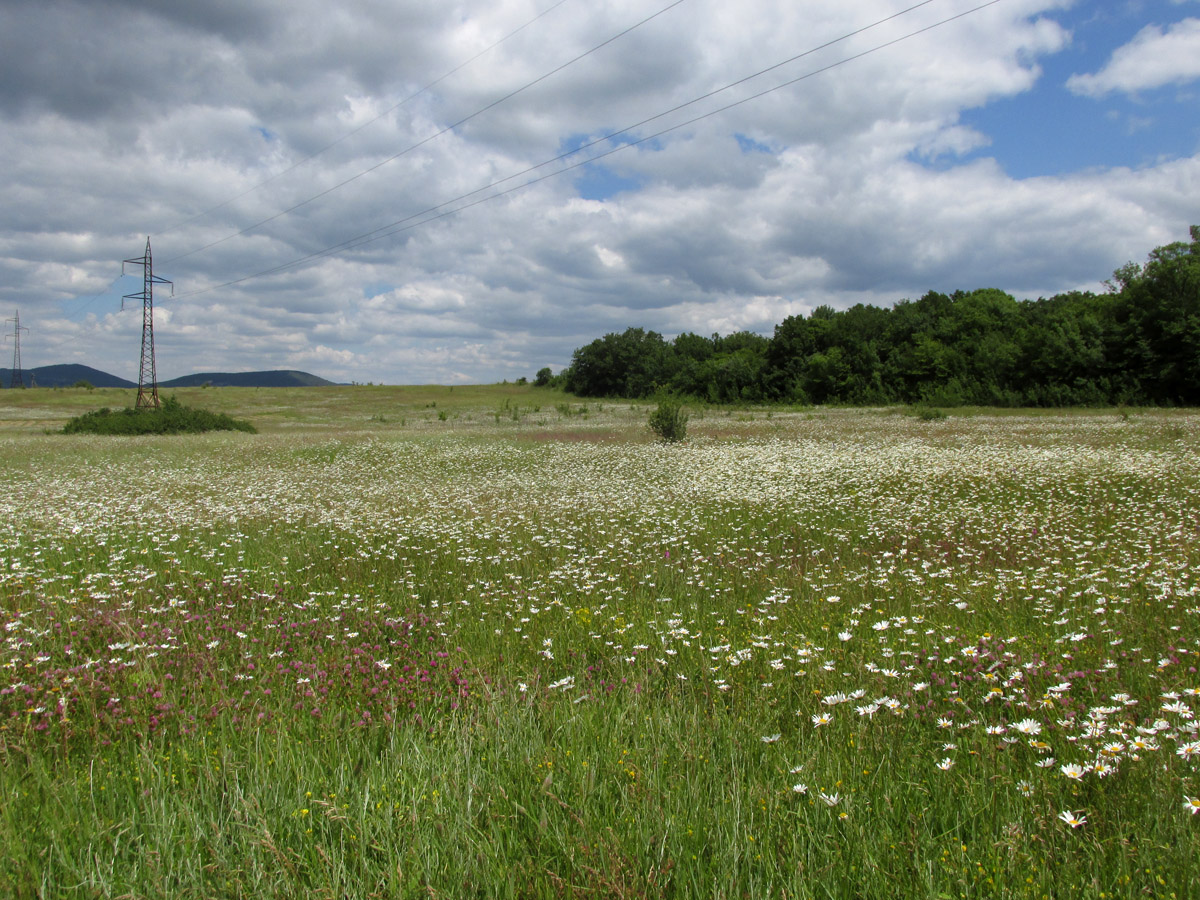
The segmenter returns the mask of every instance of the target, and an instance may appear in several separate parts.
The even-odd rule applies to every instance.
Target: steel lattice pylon
[[[124,264],[134,264],[143,266],[144,283],[143,292],[122,296],[122,309],[126,300],[142,299],[143,304],[143,322],[141,356],[137,398],[134,408],[160,408],[157,386],[153,329],[153,284],[172,284],[173,291],[173,283],[153,274],[150,240],[148,236],[144,257],[124,260],[122,270],[124,275]]]
[[[25,388],[21,364],[20,343],[20,333],[23,329],[28,332],[29,328],[19,325],[19,309],[12,318],[5,320],[14,323],[14,331],[12,336],[14,340],[14,353],[9,388]],[[6,340],[9,335],[5,335]]]

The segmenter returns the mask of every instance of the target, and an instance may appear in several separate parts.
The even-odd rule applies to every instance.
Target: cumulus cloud
[[[593,53],[587,51],[660,8],[637,0],[400,4],[385,0],[232,0],[181,7],[157,0],[9,0],[0,11],[0,309],[20,307],[26,365],[79,361],[135,378],[141,317],[118,306],[141,282],[119,278],[121,259],[138,256],[151,235],[157,273],[174,281],[178,296],[155,295],[165,315],[156,331],[159,376],[226,369],[307,368],[330,379],[398,383],[500,380],[566,365],[573,349],[607,332],[637,325],[664,333],[760,330],[821,304],[889,303],[929,290],[997,286],[1028,297],[1093,284],[1123,263],[1185,233],[1200,174],[1196,158],[1048,178],[1015,180],[985,156],[990,136],[961,122],[964,112],[1029,92],[1042,76],[1039,61],[1069,45],[1061,0],[1009,0],[911,38],[904,37],[970,7],[946,0],[852,34],[903,9],[893,0],[792,2],[688,0]],[[538,167],[567,148],[654,117],[621,140],[652,139],[467,209],[461,207],[565,168],[574,158]],[[793,61],[695,104],[669,111],[786,59]],[[787,81],[792,85],[703,117]],[[544,74],[559,72],[480,112]]]
[[[1116,50],[1106,65],[1097,73],[1070,76],[1066,86],[1075,93],[1092,97],[1100,97],[1115,92],[1132,93],[1173,84],[1180,85],[1200,78],[1200,19],[1189,18],[1164,29],[1155,25],[1147,25],[1128,43]]]

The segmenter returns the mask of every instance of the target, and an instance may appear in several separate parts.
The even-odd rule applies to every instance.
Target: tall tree
[[[1120,293],[1114,314],[1124,366],[1137,380],[1141,396],[1153,403],[1200,404],[1200,226],[1193,225],[1190,230],[1191,242],[1178,242],[1156,248],[1142,268],[1131,263],[1114,273],[1113,285]]]
[[[567,390],[583,396],[606,396],[640,398],[649,396],[667,382],[672,354],[671,348],[658,333],[637,328],[630,328],[620,334],[611,333],[574,352],[572,363],[567,373]]]

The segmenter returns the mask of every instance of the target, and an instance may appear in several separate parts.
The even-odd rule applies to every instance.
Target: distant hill
[[[334,383],[308,373],[292,370],[233,373],[199,373],[159,382],[159,389],[202,386],[278,387],[330,386]],[[50,387],[70,387],[84,380],[96,388],[138,388],[136,383],[81,364],[61,364],[21,370],[25,386]],[[8,388],[11,381],[12,369],[0,369],[0,387]]]
[[[274,370],[267,371],[236,373],[199,373],[159,382],[159,388],[188,387],[195,387],[207,384],[216,387],[230,386],[243,387],[289,387],[332,386],[334,383],[314,375],[297,370]]]
[[[85,381],[97,388],[137,388],[136,383],[81,364],[60,364],[22,370],[23,381],[27,387],[69,387],[81,381]],[[0,387],[9,388],[12,378],[12,368],[0,369]]]

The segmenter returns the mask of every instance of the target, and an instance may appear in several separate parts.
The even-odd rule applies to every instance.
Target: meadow
[[[938,420],[900,409],[693,408],[685,443],[656,443],[646,424],[651,404],[597,403],[526,385],[470,388],[193,389],[177,391],[182,402],[249,419],[260,432],[121,439],[49,433],[82,410],[133,403],[130,391],[0,391],[0,784],[0,897],[1090,898],[1200,897],[1200,416],[1191,410],[960,411]]]

